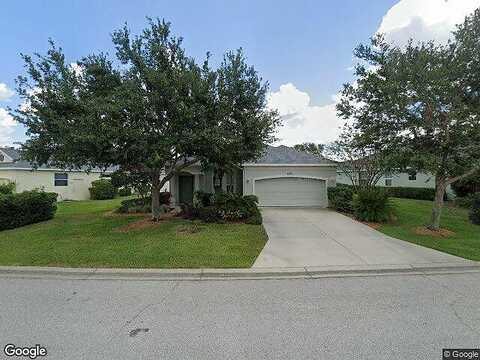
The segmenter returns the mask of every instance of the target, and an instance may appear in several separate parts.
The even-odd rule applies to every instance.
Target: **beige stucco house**
[[[56,167],[42,166],[34,170],[30,163],[21,159],[19,153],[16,149],[9,147],[0,148],[0,183],[11,182],[15,183],[16,187],[16,192],[21,192],[27,190],[42,189],[48,192],[54,192],[58,194],[58,200],[86,200],[90,198],[89,189],[92,182],[99,179],[102,173],[109,173],[109,171],[103,172],[98,169],[94,169],[89,172],[77,170],[69,170],[54,168]]]
[[[258,197],[260,206],[305,207],[328,207],[328,199],[327,195],[328,187],[335,186],[337,173],[335,162],[284,146],[273,147],[269,146],[262,157],[253,163],[246,163],[237,169],[225,175],[222,182],[223,190],[248,195],[252,194]],[[194,164],[170,180],[170,190],[172,194],[173,204],[186,203],[192,203],[194,191],[200,190],[213,193],[216,184],[212,171],[203,171],[200,164]]]

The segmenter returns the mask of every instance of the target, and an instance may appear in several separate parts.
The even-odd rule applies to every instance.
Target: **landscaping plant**
[[[361,221],[376,222],[384,222],[390,220],[392,215],[392,207],[388,195],[384,190],[377,188],[371,188],[373,189],[361,190],[353,196],[353,201],[352,203],[355,217]]]
[[[11,229],[51,219],[54,217],[57,207],[57,194],[36,190],[31,191],[25,191],[20,193],[10,194],[0,194],[0,230]]]
[[[118,190],[118,195],[122,197],[124,197],[132,195],[132,192],[130,188],[128,187],[123,187],[119,189]]]
[[[15,190],[15,183],[11,182],[8,182],[4,184],[0,184],[0,194],[13,194],[13,193]]]
[[[87,56],[75,62],[67,61],[62,49],[51,42],[46,55],[22,55],[27,74],[17,78],[19,97],[30,106],[21,106],[12,113],[16,121],[24,125],[31,136],[22,146],[24,159],[42,165],[46,163],[64,168],[101,167],[118,166],[121,172],[146,179],[151,198],[152,220],[159,220],[161,209],[159,195],[162,187],[177,174],[192,164],[201,163],[204,167],[213,166],[217,175],[261,156],[267,145],[274,141],[275,130],[280,121],[278,113],[267,107],[268,83],[262,79],[254,68],[248,64],[242,50],[227,52],[217,69],[211,69],[208,57],[199,63],[188,55],[182,44],[182,38],[172,35],[170,22],[148,18],[148,26],[137,35],[133,35],[126,25],[111,34],[116,57],[111,59],[107,52]]]
[[[400,168],[410,167],[414,170],[430,173],[435,176],[435,196],[428,228],[435,231],[439,230],[445,192],[448,186],[480,172],[480,123],[478,117],[480,105],[480,28],[480,8],[471,15],[466,17],[465,21],[457,26],[449,42],[444,45],[433,41],[416,43],[412,40],[402,47],[388,42],[382,34],[376,34],[368,45],[359,45],[353,52],[358,61],[354,71],[355,77],[353,82],[344,86],[337,110],[340,116],[353,122],[352,127],[372,149],[377,149],[384,153],[396,155],[392,166]]]
[[[337,184],[336,187],[328,187],[328,194],[329,206],[334,209],[341,212],[349,213],[353,213],[353,209],[352,204],[354,194],[354,190],[353,186],[346,185],[342,184]]]
[[[142,197],[140,198],[128,199],[122,201],[120,207],[115,212],[122,213],[150,213],[151,209],[151,199],[147,197],[147,198]],[[161,206],[169,206],[171,201],[171,192],[160,192],[159,199]]]
[[[107,179],[98,179],[100,180],[93,181],[89,189],[90,193],[90,198],[93,200],[103,200],[112,199],[116,196],[117,192],[117,188],[113,185],[111,181]]]

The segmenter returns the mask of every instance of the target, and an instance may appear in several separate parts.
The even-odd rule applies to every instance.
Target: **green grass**
[[[472,260],[480,261],[480,226],[471,224],[468,219],[468,210],[449,206],[444,207],[441,220],[441,227],[454,232],[454,235],[447,237],[439,237],[424,235],[419,235],[414,232],[415,228],[423,226],[427,224],[430,217],[432,206],[432,202],[428,201],[404,199],[393,199],[393,203],[395,207],[397,219],[394,223],[382,225],[378,230],[389,236],[400,239]]]
[[[195,233],[176,232],[178,227],[183,228],[193,222],[177,218],[161,222],[158,226],[118,233],[118,228],[139,220],[137,215],[112,215],[110,212],[117,207],[122,199],[113,200],[70,202],[59,203],[57,214],[52,220],[15,229],[0,232],[0,265],[18,265],[84,267],[162,268],[199,268],[203,267],[232,268],[250,267],[264,246],[267,239],[263,226],[242,224],[199,224],[200,231]]]

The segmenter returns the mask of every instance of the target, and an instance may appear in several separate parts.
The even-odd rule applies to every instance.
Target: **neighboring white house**
[[[48,192],[54,192],[58,194],[58,200],[86,200],[90,198],[89,190],[92,182],[99,179],[102,173],[111,173],[111,171],[103,172],[97,169],[88,172],[77,170],[67,170],[46,166],[42,166],[34,170],[30,163],[21,159],[19,153],[16,149],[9,147],[5,148],[0,148],[0,183],[13,182],[16,184],[16,192],[21,192],[27,190],[42,189]]]
[[[403,172],[397,173],[390,175],[385,175],[381,177],[376,185],[384,187],[402,187],[425,188],[435,188],[435,176],[433,175],[421,172],[415,172]],[[344,173],[338,169],[337,172],[337,183],[346,184],[352,185],[351,179]],[[450,186],[447,189],[447,194],[450,196],[454,196],[453,191]]]
[[[263,157],[253,163],[245,163],[242,167],[231,173],[225,175],[222,184],[224,190],[248,195],[252,194],[258,196],[260,206],[317,207],[328,207],[327,187],[336,185],[336,166],[335,162],[284,146],[273,147],[269,145]],[[192,203],[194,191],[200,190],[207,192],[214,192],[214,180],[212,171],[203,171],[199,163],[185,169],[182,173],[175,176],[170,180],[170,190],[172,194],[173,204],[186,203]]]

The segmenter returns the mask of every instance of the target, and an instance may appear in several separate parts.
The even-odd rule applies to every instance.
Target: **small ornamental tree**
[[[163,21],[148,19],[148,27],[139,35],[133,37],[127,27],[114,31],[112,37],[116,50],[116,57],[122,66],[118,68],[105,54],[87,56],[72,66],[67,63],[61,49],[52,44],[46,55],[23,56],[28,76],[18,77],[18,93],[28,103],[13,113],[16,120],[26,126],[29,138],[22,147],[24,158],[38,164],[50,163],[67,168],[120,166],[120,171],[136,178],[147,179],[151,190],[153,220],[158,220],[160,213],[160,190],[176,174],[196,162],[209,163],[216,162],[218,149],[229,149],[233,158],[239,147],[226,147],[234,134],[242,134],[257,150],[245,156],[255,157],[270,137],[257,135],[272,132],[277,123],[275,115],[266,111],[261,99],[255,109],[234,103],[239,114],[232,122],[220,121],[216,113],[216,72],[209,69],[208,57],[200,67],[184,51],[181,39],[171,35],[170,24]],[[264,95],[260,92],[248,95],[253,99]],[[252,68],[249,73],[253,79],[257,75]],[[237,92],[249,91],[249,87],[242,87]],[[237,82],[228,85],[236,90]]]
[[[355,120],[355,127],[372,145],[387,149],[391,154],[399,154],[415,170],[433,173],[436,179],[436,192],[429,229],[438,230],[445,191],[447,186],[480,171],[480,80],[480,13],[478,9],[473,15],[469,16],[454,34],[454,39],[446,45],[439,45],[432,42],[415,44],[411,41],[403,48],[388,44],[381,35],[374,37],[370,45],[360,45],[355,51],[355,55],[360,61],[355,70],[356,84],[345,84],[341,101],[337,108],[341,116]]]
[[[391,174],[396,171],[394,165],[393,157],[385,150],[372,146],[369,140],[364,138],[360,132],[350,125],[346,124],[344,127],[338,139],[326,147],[325,152],[329,157],[337,162],[337,167],[350,181],[356,192],[360,189],[371,188],[377,184],[381,177],[387,174]]]

